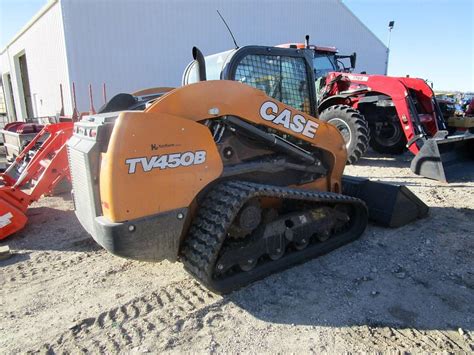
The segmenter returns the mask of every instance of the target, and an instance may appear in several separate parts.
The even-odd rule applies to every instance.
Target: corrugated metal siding
[[[64,21],[70,80],[76,82],[79,110],[85,110],[89,107],[87,89],[89,82],[93,85],[96,110],[101,103],[101,83],[107,83],[108,98],[119,92],[129,92],[141,88],[157,86],[176,86],[180,84],[182,72],[191,59],[191,47],[197,45],[206,55],[232,48],[233,44],[227,31],[216,13],[217,8],[224,15],[240,46],[251,44],[271,45],[304,40],[304,34],[310,34],[312,44],[337,46],[342,53],[358,52],[357,71],[365,70],[371,73],[385,73],[386,47],[338,0],[229,0],[225,1],[219,0],[103,0],[99,1],[87,0],[61,0]]]
[[[59,3],[54,5],[11,45],[7,49],[1,56],[1,69],[2,73],[10,72],[12,79],[12,84],[18,119],[26,119],[26,113],[25,108],[20,99],[19,91],[20,81],[20,76],[18,68],[15,64],[15,57],[24,51],[26,55],[34,115],[41,116],[52,115],[59,112],[61,106],[59,88],[59,83],[63,84],[64,97],[67,113],[71,113],[71,102],[68,84],[68,76],[61,10]]]

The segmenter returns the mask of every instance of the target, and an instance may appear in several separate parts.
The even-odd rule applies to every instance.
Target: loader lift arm
[[[67,140],[72,136],[73,126],[71,121],[46,125],[26,147],[4,173],[0,174],[0,180],[4,185],[0,187],[0,239],[3,239],[23,228],[27,221],[26,211],[30,205],[44,195],[51,194],[58,185],[65,180],[70,180],[66,146]],[[48,136],[44,142],[38,147],[38,143],[46,136]]]

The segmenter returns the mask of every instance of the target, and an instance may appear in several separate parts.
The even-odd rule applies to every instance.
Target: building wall
[[[370,73],[385,73],[386,48],[347,8],[340,0],[171,0],[80,0],[50,0],[41,16],[36,16],[29,25],[0,55],[0,68],[3,80],[6,73],[11,74],[16,112],[19,119],[26,118],[26,108],[21,94],[22,90],[17,57],[26,52],[34,116],[55,115],[61,108],[59,84],[63,85],[65,113],[72,114],[71,83],[75,82],[78,108],[81,112],[89,109],[88,85],[92,84],[94,105],[97,110],[103,102],[101,85],[106,84],[108,98],[119,92],[130,92],[147,87],[180,85],[182,72],[191,59],[191,48],[196,44],[206,55],[233,48],[233,41],[217,14],[216,9],[220,10],[231,28],[240,46],[252,44],[271,45],[304,40],[304,34],[310,34],[312,44],[338,47],[341,53],[358,52],[356,72],[364,70]],[[6,87],[8,112],[12,112]]]
[[[2,116],[6,114],[6,107],[4,95],[3,88],[3,86],[0,90],[0,116]]]
[[[338,0],[172,0],[100,0],[61,0],[66,41],[70,80],[76,83],[78,109],[83,111],[89,108],[88,87],[90,82],[94,92],[94,103],[96,110],[103,102],[101,88],[106,82],[108,97],[120,92],[131,92],[138,89],[157,86],[180,86],[182,72],[191,59],[191,48],[196,44],[205,55],[233,48],[233,43],[224,25],[216,13],[216,9],[220,10],[232,30],[240,46],[252,44],[273,45],[304,40],[304,35],[309,34],[313,44],[335,46],[343,53],[357,52],[357,71],[365,70],[370,73],[385,73],[386,47]]]
[[[64,99],[69,111],[71,106],[71,96],[69,92],[67,63],[60,2],[52,2],[45,6],[52,6],[43,15],[36,19],[33,24],[0,53],[0,70],[4,79],[7,73],[11,73],[13,92],[16,109],[17,119],[22,120],[26,119],[26,109],[22,95],[22,86],[18,63],[18,55],[22,53],[26,55],[34,116],[43,116],[56,114],[61,108],[59,85],[63,83]],[[7,106],[10,116],[12,111],[7,97]]]

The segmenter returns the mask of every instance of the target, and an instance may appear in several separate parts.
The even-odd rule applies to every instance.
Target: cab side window
[[[246,56],[238,63],[235,75],[235,80],[263,91],[269,96],[274,98],[296,109],[304,112],[310,114],[310,100],[308,86],[308,76],[304,59],[303,58],[261,55],[256,55],[252,54]]]
[[[334,71],[338,71],[337,67],[329,56],[325,55],[316,54],[313,61],[314,70],[315,74],[315,78],[317,79],[326,75],[330,72]]]

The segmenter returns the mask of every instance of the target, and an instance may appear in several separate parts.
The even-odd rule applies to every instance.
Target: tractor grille
[[[73,188],[75,211],[78,218],[82,225],[89,233],[93,235],[94,227],[94,219],[96,216],[96,209],[94,199],[94,193],[93,189],[94,185],[88,157],[87,153],[81,151],[74,148],[75,147],[68,146],[68,155]]]

